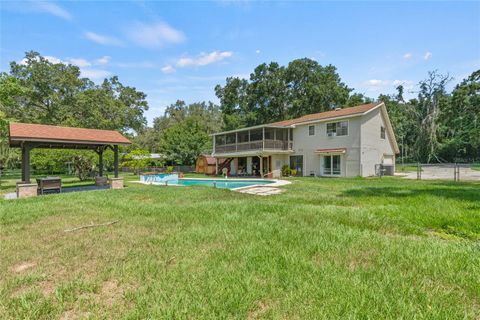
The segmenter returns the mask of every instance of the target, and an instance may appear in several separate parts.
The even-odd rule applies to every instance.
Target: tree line
[[[0,118],[23,122],[118,130],[130,136],[134,144],[130,149],[144,149],[154,153],[161,153],[167,163],[186,165],[193,164],[200,153],[211,153],[211,133],[294,118],[307,114],[326,111],[336,107],[347,107],[375,101],[385,102],[401,151],[401,155],[407,162],[480,161],[480,70],[475,71],[460,82],[449,92],[446,87],[454,81],[449,76],[432,71],[416,86],[415,99],[405,99],[405,88],[398,85],[396,94],[381,94],[375,99],[356,92],[342,81],[335,67],[331,65],[323,66],[308,58],[294,60],[284,66],[274,62],[257,66],[247,79],[228,77],[223,85],[217,85],[214,90],[219,101],[218,105],[211,102],[199,102],[188,104],[180,100],[166,107],[163,115],[154,118],[152,126],[148,128],[144,113],[148,108],[146,94],[133,87],[124,86],[117,77],[106,78],[99,86],[86,78],[82,78],[78,66],[62,63],[52,63],[36,52],[27,52],[23,63],[11,62],[9,72],[0,73]],[[54,151],[42,150],[37,155],[38,167],[61,166],[69,159],[60,158]],[[0,166],[11,166],[16,153],[5,147],[6,126],[1,124],[2,138],[0,142]]]

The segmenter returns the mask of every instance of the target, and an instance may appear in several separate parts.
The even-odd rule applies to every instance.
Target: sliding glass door
[[[326,155],[328,156],[323,156],[323,175],[340,175],[341,173],[341,155]]]

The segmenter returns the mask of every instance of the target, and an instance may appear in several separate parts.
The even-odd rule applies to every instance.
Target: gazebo
[[[109,181],[112,189],[123,188],[123,180],[118,177],[119,166],[118,151],[118,145],[131,145],[130,141],[117,131],[56,126],[50,125],[31,124],[23,123],[9,123],[9,141],[10,147],[17,148],[21,148],[22,159],[21,161],[22,181],[17,184],[17,197],[35,196],[37,192],[37,185],[30,182],[30,151],[35,148],[70,149],[81,149],[94,150],[98,155],[99,161],[99,178],[96,179],[96,183],[100,183],[105,180],[103,177],[103,152],[109,147],[114,153],[114,178]]]

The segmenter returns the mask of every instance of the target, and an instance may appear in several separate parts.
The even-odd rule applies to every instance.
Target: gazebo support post
[[[22,181],[16,184],[16,188],[17,198],[20,198],[37,196],[37,185],[31,183],[30,178],[30,152],[33,147],[27,143],[22,144]]]
[[[124,185],[123,182],[123,178],[119,178],[119,168],[118,149],[118,145],[114,145],[113,147],[114,157],[114,178],[110,178],[110,185],[112,189],[122,189]]]
[[[27,184],[30,183],[30,151],[32,148],[29,144],[25,143],[22,147],[22,182]]]
[[[114,150],[114,177],[117,178],[118,178],[119,174],[119,170],[118,155],[118,145],[114,145],[113,152]]]
[[[103,151],[101,148],[98,152],[99,162],[99,176],[102,177],[103,177]]]
[[[103,176],[104,169],[103,156],[104,147],[100,147],[94,151],[98,154],[98,174],[95,178],[95,182],[96,186],[104,186],[108,184],[107,178]]]

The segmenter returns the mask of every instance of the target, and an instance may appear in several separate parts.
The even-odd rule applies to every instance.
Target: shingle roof
[[[335,110],[325,112],[306,115],[298,118],[287,120],[271,123],[268,125],[283,126],[288,126],[300,123],[327,119],[353,115],[358,114],[362,114],[380,105],[382,103],[372,103],[351,107]]]
[[[110,130],[89,129],[83,128],[64,127],[49,125],[32,124],[22,123],[9,123],[10,133],[10,141],[44,141],[55,142],[59,141],[75,143],[96,144],[131,144],[131,142],[120,133],[116,131]]]

